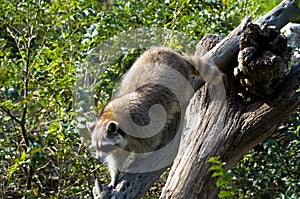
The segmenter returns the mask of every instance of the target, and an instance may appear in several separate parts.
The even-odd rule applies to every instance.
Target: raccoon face
[[[127,141],[125,137],[124,138],[125,133],[119,128],[119,124],[115,121],[101,122],[101,119],[94,123],[87,123],[87,127],[92,134],[91,139],[92,137],[92,145],[96,150],[96,158],[102,161],[115,150],[118,148],[125,148],[127,145]]]

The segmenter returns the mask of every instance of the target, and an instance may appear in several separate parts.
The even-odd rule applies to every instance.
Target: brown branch
[[[298,86],[300,81],[300,67],[294,70],[284,81],[271,96],[266,97],[264,100],[258,101],[248,104],[237,101],[229,101],[226,108],[213,106],[207,107],[208,98],[207,97],[208,92],[206,88],[201,90],[202,93],[198,92],[193,98],[187,111],[187,122],[185,127],[184,136],[181,143],[178,155],[171,168],[167,182],[162,193],[161,198],[200,198],[216,198],[218,190],[215,184],[216,180],[209,171],[210,164],[206,163],[208,159],[213,156],[219,156],[226,164],[227,168],[231,167],[247,152],[274,132],[278,127],[300,104],[300,94],[293,89]],[[224,123],[224,127],[220,127],[213,131],[208,130],[216,124],[211,124],[210,117],[214,111],[219,109],[221,113],[219,117],[225,119]]]
[[[232,60],[237,56],[239,43],[240,38],[245,26],[250,20],[250,18],[246,18],[243,22],[211,50],[209,51],[207,56],[211,57],[217,66],[222,70],[228,67]],[[294,1],[290,0],[285,0],[273,9],[268,13],[256,21],[255,23],[259,24],[263,26],[268,25],[274,25],[279,29],[291,21],[296,19],[300,15],[300,11],[297,5]]]
[[[224,159],[223,160],[227,162],[228,169],[235,163],[246,153],[251,149],[268,137],[283,123],[296,108],[300,106],[300,93],[298,93],[294,90],[300,85],[300,64],[288,75],[280,86],[275,90],[273,94],[265,98],[264,100],[256,102],[247,106],[241,113],[239,118],[239,122],[243,122],[243,126],[239,131],[235,132],[235,136],[231,136],[236,139],[231,142],[227,141],[228,149],[224,155]]]
[[[28,39],[26,44],[25,42],[27,52],[26,53],[25,73],[24,86],[24,93],[23,97],[25,100],[28,96],[29,88],[29,84],[30,78],[29,80],[30,72],[30,66],[31,46],[31,42],[33,37],[33,33],[34,27],[30,25],[30,12],[28,7],[27,9],[27,21],[28,35]],[[26,121],[28,105],[26,102],[25,107],[24,107],[21,119],[21,131],[27,147],[29,147],[30,143],[27,135],[26,126]],[[30,190],[31,188],[32,177],[34,173],[33,166],[29,165],[29,170],[27,175],[26,190]]]
[[[207,136],[207,130],[213,126],[207,118],[217,109],[223,107],[216,107],[208,108],[204,105],[207,103],[207,91],[202,89],[202,94],[198,93],[191,102],[189,109],[187,111],[187,122],[183,142],[181,143],[179,153],[171,168],[167,182],[161,195],[161,198],[216,198],[218,190],[215,184],[216,179],[212,179],[207,160],[213,156],[220,156],[223,161],[227,162],[228,168],[238,161],[243,155],[274,132],[283,121],[299,106],[300,102],[299,93],[296,93],[295,89],[299,84],[299,69],[296,68],[284,81],[271,96],[267,96],[262,100],[247,104],[230,98],[224,113],[219,116],[225,118],[224,127],[209,132],[210,136]],[[209,52],[215,62],[222,70],[227,71],[232,60],[237,56],[240,33],[238,32],[229,35]],[[265,16],[258,20],[258,23],[263,26],[268,25],[274,25],[280,28],[294,18],[300,16],[300,10],[293,1],[284,1]],[[209,146],[203,147],[208,142]],[[279,18],[284,16],[286,18]]]
[[[8,108],[1,106],[0,105],[0,109],[4,110],[2,111],[4,112],[13,120],[19,124],[22,122],[16,118],[11,112]]]
[[[280,29],[287,24],[287,23],[297,19],[299,16],[300,15],[300,11],[295,1],[291,0],[285,0],[273,9],[267,14],[262,17],[256,21],[257,24],[261,24],[263,26],[267,25],[270,26],[270,25],[275,26],[279,29]]]

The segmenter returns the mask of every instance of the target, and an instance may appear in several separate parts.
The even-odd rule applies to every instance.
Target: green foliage
[[[74,130],[74,112],[72,108],[72,94],[74,86],[76,65],[81,58],[89,50],[81,45],[82,36],[85,32],[85,27],[94,16],[87,12],[92,5],[87,5],[83,2],[69,1],[55,1],[50,3],[45,1],[4,1],[1,8],[0,21],[0,27],[1,31],[0,36],[1,45],[0,54],[0,72],[1,76],[0,81],[0,155],[1,197],[9,197],[18,198],[25,196],[30,198],[45,197],[59,198],[63,196],[71,196],[79,193],[88,196],[93,184],[92,179],[96,174],[90,171],[98,169],[86,148],[82,143],[80,137]]]
[[[299,198],[300,194],[300,136],[299,132],[300,126],[299,113],[297,112],[282,126],[274,136],[269,138],[246,155],[240,161],[232,170],[234,175],[235,175],[233,183],[240,188],[236,197],[241,198]]]
[[[267,13],[267,11],[271,10],[272,9],[280,3],[283,1],[279,0],[258,0],[261,2],[261,6],[259,12],[263,15]]]
[[[231,184],[233,176],[230,169],[228,171],[224,168],[226,164],[227,163],[223,163],[218,157],[212,157],[207,161],[210,163],[212,163],[212,167],[211,165],[209,169],[211,171],[213,171],[212,177],[217,177],[218,179],[216,183],[217,187],[221,190],[220,191],[218,195],[219,198],[234,198],[234,194],[236,190],[236,186],[232,186],[231,188]]]
[[[253,15],[260,7],[261,2],[246,0],[239,1],[227,0],[182,0],[178,1],[172,0],[168,3],[162,0],[154,1],[116,0],[111,4],[96,0],[61,0],[18,0],[14,1],[0,0],[0,148],[0,198],[20,198],[24,196],[28,198],[90,198],[95,177],[106,183],[108,182],[105,168],[94,159],[87,146],[85,146],[76,128],[77,111],[73,106],[74,101],[73,97],[78,71],[83,68],[87,58],[93,49],[107,39],[124,31],[142,27],[160,27],[182,32],[197,41],[206,33],[215,33],[225,35],[237,25],[245,15]],[[96,91],[95,100],[104,102],[108,100],[116,87],[119,79],[142,51],[142,49],[129,49],[127,54],[120,57],[104,71],[95,87]],[[219,184],[221,188],[228,185],[228,179],[223,177]],[[155,190],[159,192],[162,185],[160,183]]]
[[[280,128],[274,136],[269,138],[255,148],[242,158],[232,169],[228,171],[224,169],[225,164],[217,158],[215,157],[210,158],[209,162],[213,163],[209,170],[213,171],[212,177],[219,177],[216,184],[220,189],[219,198],[243,198],[248,199],[252,198],[259,199],[271,199],[275,198],[282,199],[288,198],[293,199],[299,198],[300,194],[300,136],[299,132],[300,128],[300,121],[299,114],[295,113],[285,125]]]

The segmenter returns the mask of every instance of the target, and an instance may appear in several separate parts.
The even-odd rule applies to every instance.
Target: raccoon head
[[[100,117],[101,118],[97,121],[93,123],[87,122],[87,127],[89,131],[90,131],[92,135],[91,136],[92,146],[95,148],[96,152],[96,158],[100,160],[104,161],[107,156],[111,153],[118,148],[125,148],[127,145],[127,141],[125,137],[124,138],[125,133],[120,129],[119,124],[117,121],[111,120],[107,120]]]

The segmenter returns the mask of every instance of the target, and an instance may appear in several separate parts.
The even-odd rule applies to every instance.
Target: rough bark
[[[219,107],[213,106],[207,108],[207,99],[205,91],[196,95],[193,99],[187,111],[187,127],[184,132],[184,136],[180,146],[181,148],[169,174],[169,177],[162,194],[160,198],[215,198],[218,191],[215,185],[216,179],[212,178],[212,174],[209,170],[210,164],[207,162],[210,157],[217,156],[221,157],[221,160],[227,163],[227,168],[233,166],[242,156],[259,143],[272,134],[279,126],[300,104],[300,95],[294,91],[299,86],[300,74],[300,69],[296,68],[286,79],[275,92],[276,93],[263,100],[252,103],[248,105],[233,101],[229,102],[221,117],[226,117],[225,126],[219,131],[211,131],[208,137],[206,130],[212,125],[208,119],[212,113]],[[205,144],[210,142],[210,147]]]
[[[223,161],[227,162],[228,169],[235,163],[247,152],[277,129],[278,126],[298,107],[300,102],[299,94],[295,92],[295,88],[299,85],[300,73],[299,68],[296,68],[280,85],[273,96],[269,96],[259,101],[256,101],[249,104],[235,101],[236,92],[233,85],[229,85],[227,106],[222,106],[218,108],[218,103],[213,106],[207,106],[211,99],[208,94],[208,90],[206,87],[199,90],[191,101],[187,111],[187,121],[178,155],[170,171],[169,177],[162,193],[161,198],[215,198],[218,191],[215,185],[215,179],[211,178],[211,174],[208,170],[209,166],[206,161],[213,156],[220,156]],[[125,173],[114,190],[109,190],[97,181],[94,190],[94,194],[95,198],[140,198],[160,176],[164,169],[150,173],[140,174]],[[246,25],[251,20],[247,19],[208,53],[208,54],[222,71],[231,71],[234,69],[230,65],[236,58],[238,51],[239,39]],[[300,11],[296,4],[289,0],[283,2],[269,13],[257,21],[260,25],[274,25],[280,28],[299,15]],[[199,88],[203,83],[195,83]],[[218,119],[217,115],[222,115]],[[218,125],[213,122],[217,121]],[[228,75],[229,80],[231,75]]]
[[[208,102],[207,93],[207,89],[202,88],[191,101],[187,111],[187,122],[179,152],[170,171],[168,179],[161,195],[161,198],[217,198],[218,189],[215,185],[216,179],[212,178],[212,174],[209,170],[210,164],[207,162],[210,157],[219,156],[221,160],[227,163],[227,168],[231,167],[247,152],[273,133],[279,126],[300,104],[299,93],[295,92],[299,84],[300,77],[299,73],[300,69],[296,67],[283,81],[273,94],[265,97],[263,99],[249,103],[245,103],[236,100],[234,85],[229,85],[227,108],[221,107],[213,106],[207,107]],[[225,71],[232,71],[232,67],[228,66],[237,55],[240,36],[240,31],[235,31],[223,40],[209,52],[219,67]],[[257,22],[262,27],[269,24],[281,28],[290,20],[299,15],[299,9],[290,1],[285,1]],[[208,119],[213,113],[218,108],[224,112],[218,116],[225,119],[223,127],[219,126],[215,131],[211,131],[209,137],[206,130],[213,127]],[[227,74],[229,79],[232,74]],[[206,143],[210,143],[209,147]]]
[[[207,56],[210,56],[216,65],[222,70],[228,66],[237,54],[238,50],[239,40],[244,27],[245,23],[241,23],[241,25],[236,28],[224,39],[219,43],[211,50],[209,52]],[[297,5],[294,1],[290,0],[285,0],[265,15],[256,21],[256,23],[262,26],[271,25],[276,27],[280,29],[289,22],[293,20],[299,16],[299,9]]]

